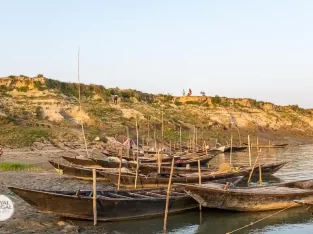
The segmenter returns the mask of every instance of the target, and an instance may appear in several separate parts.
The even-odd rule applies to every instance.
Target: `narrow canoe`
[[[78,165],[88,167],[93,167],[98,165],[95,162],[88,158],[84,158],[72,157],[63,156],[61,157],[70,163],[75,164],[73,165]]]
[[[205,165],[217,155],[207,155],[209,156],[204,156],[197,158],[185,160],[179,160],[175,161],[174,166],[177,167],[186,167],[188,164],[191,168],[192,167],[198,166],[198,160],[200,160],[200,165],[203,166],[207,166]],[[170,166],[171,164],[171,162],[167,162],[169,163],[162,163],[163,166]]]
[[[169,182],[169,174],[145,175],[138,174],[136,188],[150,188],[167,187]],[[234,177],[243,176],[247,176],[251,170],[249,170],[236,172],[216,173],[201,174],[201,181],[204,182],[216,180],[226,179],[230,179]],[[199,177],[197,173],[196,174],[182,175],[177,174],[172,176],[172,183],[199,183]],[[120,186],[127,188],[135,188],[136,174],[122,173],[120,179]],[[105,177],[109,179],[113,184],[117,185],[118,183],[119,174],[117,173],[103,172],[99,172]]]
[[[97,221],[116,221],[132,219],[139,219],[162,215],[164,215],[164,212],[166,200],[166,189],[160,189],[122,190],[109,190],[97,191],[97,199],[96,203],[97,211]],[[37,209],[40,213],[54,214],[58,216],[86,220],[93,220],[93,200],[92,191],[49,191],[11,187],[7,187],[13,192],[23,199],[26,202]],[[169,214],[171,214],[186,211],[198,208],[198,203],[182,190],[174,189],[171,193],[169,201]]]
[[[238,152],[246,150],[248,147],[246,146],[235,146],[231,147],[227,147],[224,152],[230,152],[232,149],[232,152]]]
[[[278,162],[276,163],[262,164],[261,166],[263,175],[269,174],[270,175],[275,173],[288,163],[289,162]],[[140,173],[145,174],[154,173],[158,172],[158,166],[151,164],[140,164],[139,171]],[[198,171],[198,167],[185,168],[183,167],[174,167],[174,173],[176,174],[180,174],[197,173]],[[167,166],[161,166],[160,171],[160,173],[170,173],[171,169],[171,167]],[[251,169],[251,167],[247,166],[234,166],[240,169],[241,170]],[[201,172],[212,172],[212,169],[205,168],[201,167]],[[259,168],[255,166],[254,173],[254,174],[258,174],[259,172]],[[136,169],[136,164],[132,165],[133,169]]]
[[[92,158],[91,160],[96,164],[104,168],[118,168],[120,164],[120,162],[112,161],[107,161],[99,159]],[[128,165],[128,163],[124,163],[123,161],[122,166],[123,167],[127,167]]]
[[[92,169],[75,166],[70,166],[62,164],[52,161],[48,161],[59,173],[73,177],[79,179],[88,180],[92,181],[93,179]],[[96,173],[97,181],[108,182],[109,182],[109,180],[101,174],[100,175],[99,170],[96,170]]]
[[[261,148],[284,148],[288,146],[290,144],[271,144],[269,145],[259,145],[258,147]],[[257,148],[257,146],[258,145],[253,144],[252,143],[251,148]],[[243,143],[246,144],[247,146],[247,143]]]

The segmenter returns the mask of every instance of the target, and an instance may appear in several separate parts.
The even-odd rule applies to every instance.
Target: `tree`
[[[207,96],[206,95],[204,91],[202,91],[199,93],[203,96]]]

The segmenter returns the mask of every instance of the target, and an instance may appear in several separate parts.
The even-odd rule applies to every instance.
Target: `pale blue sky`
[[[81,80],[85,83],[101,84],[107,87],[133,88],[146,92],[181,95],[181,90],[191,88],[196,96],[203,90],[208,95],[215,95],[233,97],[249,97],[282,105],[297,104],[303,107],[313,107],[312,89],[313,90],[313,0],[261,0],[257,1],[211,0],[154,0],[116,0],[112,1],[96,0],[0,0],[0,76],[24,74],[30,77],[42,72],[45,76],[65,81],[77,82],[77,46],[81,47]]]

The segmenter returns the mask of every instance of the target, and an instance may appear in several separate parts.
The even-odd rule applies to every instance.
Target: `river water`
[[[168,217],[167,234],[202,234],[206,233],[221,234],[230,233],[237,229],[273,214],[278,211],[254,213],[248,213],[234,212],[210,209],[204,209],[201,214],[197,211],[190,212],[177,215],[172,215]],[[313,178],[313,145],[305,145],[303,146],[291,147],[284,149],[263,149],[260,153],[260,163],[269,163],[279,161],[289,161],[289,163],[274,175],[263,178],[263,184],[269,184],[277,182],[291,181],[304,179]],[[234,233],[245,233],[254,234],[258,233],[275,234],[280,234],[284,233],[293,234],[313,234],[313,217],[304,207],[287,210],[274,215],[264,220]],[[159,234],[163,233],[163,217],[158,218],[148,219],[115,223],[99,223],[97,227],[92,227],[89,222],[78,223],[80,227],[84,226],[86,233],[93,230],[97,233],[124,234]],[[235,164],[249,165],[249,158],[247,152],[232,154],[232,162]],[[229,162],[230,154],[221,154],[211,161],[212,166],[216,166],[224,162]],[[255,149],[252,153],[252,164],[257,156]],[[252,186],[257,186],[258,178],[253,178]]]

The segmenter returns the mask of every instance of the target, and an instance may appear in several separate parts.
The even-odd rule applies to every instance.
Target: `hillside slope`
[[[108,89],[99,85],[81,85],[81,102],[82,110],[79,112],[78,94],[79,86],[75,83],[67,83],[45,78],[41,75],[31,78],[24,76],[12,76],[0,78],[0,123],[2,127],[0,131],[0,145],[19,147],[29,146],[38,141],[61,142],[82,142],[81,126],[77,123],[84,122],[86,130],[87,139],[90,143],[96,136],[103,140],[108,136],[126,135],[126,126],[128,128],[130,136],[135,137],[135,118],[138,117],[140,142],[149,140],[153,144],[154,134],[158,142],[162,140],[162,112],[164,121],[163,139],[168,142],[179,142],[179,129],[182,128],[182,141],[188,141],[192,136],[196,125],[199,142],[203,140],[212,144],[217,140],[222,143],[228,142],[232,133],[235,142],[239,144],[239,134],[244,142],[248,134],[254,137],[258,136],[263,142],[271,141],[307,142],[313,134],[313,110],[303,109],[296,106],[278,106],[271,103],[260,102],[250,99],[236,99],[221,97],[194,96],[188,97],[174,97],[170,95],[153,95],[134,90]],[[112,103],[112,97],[115,93],[119,97],[117,105]]]

